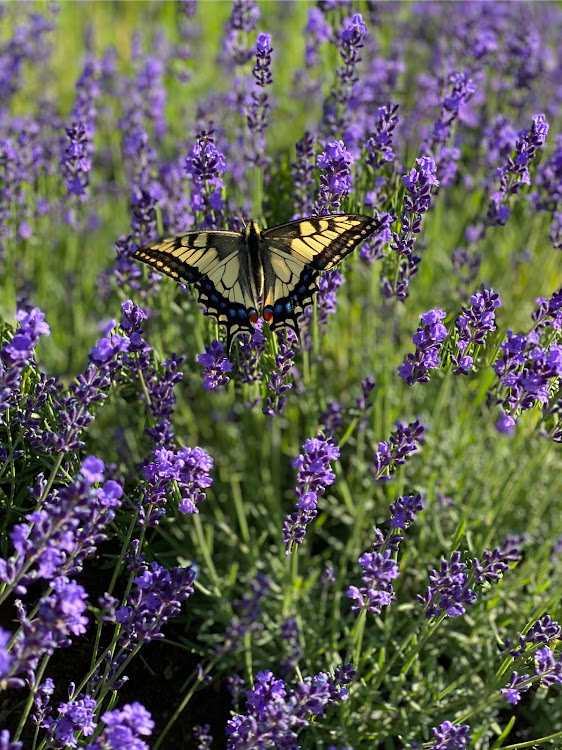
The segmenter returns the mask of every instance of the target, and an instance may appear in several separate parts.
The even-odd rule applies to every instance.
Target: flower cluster
[[[275,678],[272,672],[268,670],[257,674],[253,689],[248,691],[246,704],[248,712],[246,716],[236,715],[228,722],[226,732],[228,737],[227,746],[228,750],[236,750],[249,747],[294,747],[300,731],[308,725],[314,716],[324,716],[327,709],[337,701],[347,700],[348,692],[344,686],[350,682],[354,673],[350,665],[343,665],[341,670],[337,670],[333,678],[321,672],[313,678],[308,677],[289,689],[283,680]]]
[[[375,529],[375,536],[376,540],[373,544],[373,552],[363,554],[358,561],[363,570],[361,578],[364,586],[360,587],[350,586],[347,591],[347,595],[352,601],[352,611],[367,611],[373,614],[380,614],[382,607],[388,606],[395,598],[392,580],[399,576],[399,566],[394,557],[403,538],[402,534],[395,533],[394,529],[405,529],[415,520],[417,515],[424,508],[424,500],[420,494],[413,496],[403,496],[390,506],[391,517],[387,519],[390,529],[385,537],[379,529]]]
[[[272,396],[267,396],[265,404],[262,410],[265,415],[272,416],[279,415],[282,411],[288,398],[284,394],[292,388],[292,383],[288,382],[291,374],[295,354],[294,349],[294,345],[296,342],[296,335],[293,331],[289,329],[286,335],[286,340],[280,340],[278,353],[275,356],[275,368],[271,372],[268,380],[266,384],[268,390],[272,392]]]
[[[355,162],[352,154],[348,151],[342,140],[328,142],[325,149],[317,158],[317,166],[323,170],[320,175],[320,185],[317,198],[314,206],[313,213],[319,215],[339,212],[342,198],[350,193],[352,188],[351,177],[351,165]]]
[[[510,640],[506,641],[505,647],[511,656],[515,658],[524,654],[531,648],[537,645],[546,644],[554,640],[559,639],[562,633],[562,629],[557,621],[553,620],[548,614],[534,623],[525,634],[520,634],[519,639],[519,648],[513,648]]]
[[[249,33],[255,30],[257,21],[260,16],[260,10],[256,3],[251,0],[234,0],[231,15],[226,23],[223,41],[224,50],[220,59],[226,65],[231,66],[233,61],[236,65],[244,65],[252,58],[252,50],[247,43],[247,37]]]
[[[420,169],[413,169],[402,177],[406,192],[404,196],[404,205],[401,217],[401,228],[400,233],[392,232],[392,241],[389,248],[396,254],[395,264],[399,267],[397,275],[392,268],[393,277],[386,273],[382,280],[382,285],[383,292],[386,297],[396,296],[398,300],[403,301],[407,298],[410,279],[417,271],[417,267],[421,258],[413,253],[416,236],[421,230],[423,216],[430,208],[432,187],[439,187],[439,182],[435,176],[436,168],[434,160],[428,157],[420,157],[416,161]],[[393,283],[388,278],[397,278]]]
[[[441,363],[440,359],[441,345],[448,334],[447,330],[441,321],[446,317],[446,313],[439,308],[420,315],[423,326],[419,326],[412,342],[417,346],[414,354],[408,354],[402,365],[397,368],[399,376],[411,386],[417,382],[427,382],[430,378],[428,373],[430,369],[439,369]]]
[[[299,500],[296,506],[297,510],[288,516],[283,526],[286,554],[290,554],[295,545],[299,545],[303,542],[307,527],[317,515],[317,505],[319,497],[324,494],[326,487],[334,483],[335,475],[331,469],[330,462],[338,459],[340,455],[339,449],[330,438],[326,438],[321,434],[316,438],[307,440],[303,447],[304,453],[300,454],[293,462],[293,467],[298,469],[297,484],[295,492]]]
[[[216,339],[209,345],[205,345],[205,353],[197,355],[197,360],[202,367],[203,385],[206,391],[217,390],[225,386],[231,381],[228,373],[232,372],[233,364],[229,361],[228,357],[223,356],[224,349],[223,344]]]
[[[352,136],[350,127],[351,109],[349,105],[354,91],[354,86],[360,81],[357,70],[361,57],[361,50],[363,46],[363,39],[367,32],[367,28],[360,13],[351,17],[345,18],[343,22],[343,26],[335,40],[343,64],[337,69],[338,85],[331,89],[331,93],[338,105],[337,110],[337,115],[333,116],[329,106],[324,108],[324,126],[329,137],[333,137],[338,133],[342,133],[345,141],[350,141]]]
[[[374,456],[374,466],[370,469],[376,479],[391,479],[390,473],[385,475],[386,470],[392,471],[395,466],[404,464],[408,455],[417,452],[418,446],[425,442],[424,432],[426,428],[417,420],[408,425],[398,421],[396,425],[396,429],[391,435],[389,440],[379,442],[377,450]]]
[[[115,610],[115,621],[121,625],[122,631],[119,641],[120,648],[128,652],[140,644],[163,638],[162,628],[167,621],[179,613],[181,609],[181,602],[189,598],[194,590],[193,585],[196,575],[196,569],[190,566],[186,568],[176,567],[170,570],[161,566],[155,561],[148,565],[141,556],[140,561],[135,561],[134,568],[139,574],[133,579],[136,589],[127,596],[126,603]]]
[[[557,658],[552,649],[547,646],[544,646],[534,652],[534,677],[527,674],[520,675],[516,670],[512,672],[508,686],[499,690],[510,704],[515,705],[519,702],[522,692],[528,691],[534,683],[539,682],[545,689],[555,684],[562,685],[562,656]]]
[[[120,750],[125,747],[132,748],[136,750],[149,750],[149,745],[139,738],[151,735],[155,725],[149,713],[140,703],[136,702],[131,704],[126,704],[120,709],[115,709],[102,714],[101,719],[105,726],[100,734],[91,746],[95,750]]]
[[[224,204],[222,193],[224,186],[221,176],[226,170],[225,156],[216,148],[212,130],[200,132],[194,145],[185,160],[185,171],[191,182],[191,205],[193,212],[204,213],[204,218],[200,225],[205,228],[218,226],[223,220],[222,211]]]
[[[240,382],[250,384],[261,380],[263,374],[259,369],[261,358],[267,346],[267,340],[262,331],[264,321],[261,317],[256,323],[254,330],[251,336],[246,334],[239,339],[239,359],[237,367],[237,375]]]
[[[149,509],[146,517],[143,522],[155,524],[159,516],[163,514],[165,505],[170,494],[175,495],[174,489],[179,495],[179,502],[178,509],[182,514],[198,513],[197,504],[205,499],[206,495],[204,491],[212,485],[212,479],[209,474],[213,467],[213,459],[200,447],[191,448],[183,447],[176,452],[163,448],[157,448],[154,452],[154,460],[146,465],[143,471],[148,486],[144,489],[142,505]]]
[[[469,298],[472,305],[468,308],[463,306],[462,313],[457,319],[455,325],[457,332],[456,348],[458,349],[458,354],[451,355],[451,360],[454,366],[453,373],[458,374],[467,374],[474,366],[474,349],[484,344],[488,332],[496,330],[495,321],[495,309],[500,306],[499,295],[492,290],[482,286],[482,292],[477,292]]]
[[[518,192],[524,184],[530,185],[531,181],[528,166],[536,156],[538,148],[544,145],[549,127],[544,114],[534,116],[531,128],[521,132],[516,144],[514,155],[509,157],[506,165],[498,169],[498,174],[500,178],[500,187],[491,197],[488,209],[487,220],[489,225],[504,226],[510,215],[510,209],[508,204],[510,197]]]
[[[428,746],[428,750],[464,750],[471,740],[470,727],[469,725],[454,724],[449,721],[445,721],[438,727],[432,728],[432,733],[435,740]]]
[[[16,404],[23,372],[33,357],[35,348],[41,335],[50,335],[50,327],[45,321],[45,316],[38,308],[34,308],[30,311],[20,310],[15,314],[19,325],[13,338],[0,349],[0,425],[2,421],[2,414]]]

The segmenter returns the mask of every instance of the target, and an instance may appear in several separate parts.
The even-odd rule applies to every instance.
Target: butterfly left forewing
[[[194,285],[200,302],[207,309],[207,313],[227,329],[227,344],[229,349],[235,337],[242,332],[252,333],[257,316],[257,302],[251,286],[246,243],[240,233],[224,231],[201,231],[167,237],[148,244],[135,251],[133,257],[148,264],[160,272],[168,275],[178,281]]]

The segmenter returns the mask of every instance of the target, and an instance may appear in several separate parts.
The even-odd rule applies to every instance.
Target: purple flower
[[[104,729],[91,746],[95,750],[121,750],[126,747],[136,750],[149,750],[148,744],[141,740],[139,736],[147,736],[151,735],[155,725],[149,713],[140,703],[136,702],[131,704],[125,704],[122,708],[106,712],[101,716],[101,720],[105,725]]]
[[[299,501],[296,506],[297,510],[287,517],[283,527],[286,554],[290,554],[295,546],[303,542],[307,527],[317,515],[317,503],[319,498],[325,491],[326,487],[334,484],[335,476],[331,469],[330,462],[338,459],[340,454],[339,449],[330,438],[326,438],[321,434],[316,438],[307,440],[303,447],[304,453],[300,454],[293,463],[293,467],[298,469],[297,484],[295,491]]]
[[[520,675],[514,670],[511,675],[508,687],[500,689],[500,691],[504,696],[509,704],[515,705],[518,703],[521,697],[521,693],[530,689],[531,685],[528,674]]]
[[[415,521],[416,515],[422,511],[425,505],[422,495],[418,493],[417,495],[403,496],[399,497],[398,500],[390,505],[391,518],[386,520],[393,528],[400,529],[406,529],[411,523]]]
[[[392,232],[392,241],[389,248],[396,254],[395,263],[398,269],[397,275],[393,267],[392,272],[396,280],[391,283],[388,279],[388,273],[383,278],[383,292],[386,297],[395,296],[401,301],[405,300],[408,295],[408,288],[411,278],[417,271],[417,266],[421,259],[412,253],[416,239],[416,235],[420,234],[423,216],[430,208],[432,188],[438,187],[439,183],[435,176],[436,169],[435,162],[429,156],[416,159],[419,169],[413,169],[403,176],[403,183],[406,189],[401,217],[401,226],[400,233]]]
[[[224,65],[230,67],[233,61],[236,65],[243,65],[251,59],[252,51],[248,44],[247,39],[249,33],[255,30],[257,21],[260,16],[260,10],[256,3],[251,0],[234,0],[232,6],[232,13],[225,26],[225,32],[223,40],[224,52],[219,58]]]
[[[293,331],[289,329],[286,333],[286,341],[279,339],[279,350],[275,357],[275,369],[272,369],[268,380],[266,384],[268,390],[272,392],[272,396],[267,396],[265,404],[262,410],[265,415],[272,416],[278,416],[282,411],[288,398],[284,394],[292,388],[292,383],[287,382],[290,378],[295,354],[294,349],[294,345],[296,342],[296,336]]]
[[[402,365],[398,369],[399,376],[407,382],[410,386],[417,382],[426,382],[430,379],[428,373],[430,369],[438,369],[440,365],[441,342],[448,336],[447,330],[441,322],[447,315],[443,310],[436,309],[420,315],[423,326],[419,326],[412,340],[416,345],[416,350],[414,354],[408,354]]]
[[[318,63],[318,50],[321,44],[329,40],[331,35],[331,28],[322,10],[315,6],[308,7],[308,19],[304,30],[305,42],[305,64],[307,68],[315,67]]]
[[[481,560],[474,558],[472,562],[476,580],[480,583],[486,581],[490,582],[499,580],[510,567],[510,564],[520,562],[522,555],[520,544],[521,539],[508,537],[502,546],[495,548],[491,553],[488,549],[483,552]]]
[[[456,346],[459,354],[451,355],[451,360],[454,366],[453,374],[467,374],[473,367],[473,359],[472,355],[477,347],[482,346],[485,342],[488,332],[496,330],[495,321],[495,309],[500,306],[499,295],[483,286],[481,292],[477,292],[470,297],[471,307],[463,307],[462,312],[455,324],[458,336]]]
[[[449,721],[445,721],[438,727],[431,728],[434,740],[429,746],[429,750],[463,750],[471,740],[470,729],[469,725],[454,724]]]
[[[204,228],[210,228],[221,225],[224,221],[222,210],[224,206],[222,195],[224,184],[220,176],[226,171],[226,164],[225,157],[216,147],[212,130],[198,133],[197,140],[185,160],[185,171],[191,182],[191,204],[193,211],[204,214],[200,226]]]
[[[181,611],[181,602],[189,598],[194,591],[193,584],[197,571],[191,566],[186,568],[176,567],[170,570],[160,565],[155,561],[148,565],[141,556],[134,563],[134,569],[139,573],[133,580],[136,587],[126,598],[126,603],[115,611],[115,621],[121,625],[119,644],[123,650],[129,651],[141,644],[164,638],[162,628],[169,620]]]
[[[471,606],[477,600],[477,595],[470,587],[465,563],[461,562],[461,553],[457,551],[452,554],[450,562],[442,558],[440,571],[433,570],[429,575],[430,583],[424,596],[417,595],[418,600],[423,604],[426,610],[425,616],[429,619],[434,616],[438,617],[445,614],[452,618],[465,614],[466,606]]]
[[[227,358],[222,356],[224,348],[222,343],[215,339],[210,345],[205,345],[205,353],[197,355],[197,361],[202,365],[203,387],[209,391],[218,389],[227,385],[230,381],[228,374],[233,370],[233,365]]]
[[[280,665],[280,673],[283,679],[287,679],[294,675],[295,672],[302,655],[302,650],[299,640],[299,632],[297,620],[293,618],[289,618],[280,626],[281,636],[289,653],[286,659],[283,660]]]
[[[327,709],[337,701],[346,700],[349,692],[342,686],[348,684],[354,674],[349,665],[343,665],[342,670],[337,669],[334,678],[321,672],[313,678],[308,677],[295,684],[294,688],[288,688],[284,681],[276,679],[271,671],[257,673],[253,690],[247,691],[247,716],[236,715],[228,722],[226,732],[228,737],[227,750],[239,750],[250,747],[294,747],[301,730],[306,727],[314,716],[324,716]]]
[[[94,554],[98,545],[107,538],[103,529],[112,521],[119,506],[122,489],[115,481],[110,480],[97,487],[92,486],[103,482],[104,463],[93,456],[84,459],[82,470],[71,485],[52,491],[43,501],[40,509],[25,516],[26,523],[17,524],[10,535],[16,554],[7,560],[0,560],[0,579],[4,582],[17,587],[18,593],[25,593],[26,587],[40,578],[51,582],[56,576],[76,574],[82,570],[83,561]]]
[[[536,156],[538,148],[544,145],[549,127],[544,115],[540,114],[534,117],[531,129],[521,131],[517,140],[513,156],[508,157],[506,164],[497,170],[500,181],[499,189],[492,196],[488,207],[487,224],[493,226],[503,226],[509,217],[509,208],[506,204],[512,195],[516,194],[524,184],[531,185],[531,180],[528,166]]]
[[[358,588],[354,586],[350,586],[347,591],[347,595],[353,602],[352,611],[360,611],[364,609],[373,614],[380,614],[382,607],[388,606],[395,598],[394,591],[391,581],[399,576],[399,566],[392,556],[391,550],[386,550],[382,553],[378,552],[366,553],[361,556],[358,561],[363,569],[362,580],[365,586]]]
[[[22,742],[16,741],[11,741],[10,734],[9,730],[5,729],[6,730],[0,730],[0,750],[22,750],[23,746]]]
[[[169,495],[173,496],[175,487],[182,497],[177,510],[183,513],[198,513],[197,504],[205,499],[206,495],[204,490],[211,486],[212,480],[209,474],[213,467],[213,459],[200,447],[191,448],[183,447],[177,452],[163,448],[157,448],[154,452],[155,460],[144,467],[144,476],[148,484],[144,491],[142,505],[148,507],[148,514],[145,508],[141,515],[141,522],[154,525],[162,514]]]
[[[535,674],[540,676],[541,685],[547,688],[554,684],[562,684],[562,657],[559,655],[555,656],[554,652],[546,646],[536,651],[535,656]]]
[[[326,146],[324,152],[317,157],[317,164],[323,171],[320,175],[320,186],[315,204],[312,212],[319,215],[339,212],[342,198],[350,193],[352,188],[351,177],[351,164],[355,161],[341,140],[329,142]]]
[[[396,424],[396,429],[391,435],[389,441],[383,441],[379,442],[377,451],[374,456],[374,466],[370,469],[376,479],[391,479],[390,475],[383,476],[384,472],[388,469],[392,472],[395,466],[404,464],[408,455],[417,452],[418,446],[425,442],[424,432],[426,428],[417,420],[409,425],[407,425],[399,421]]]
[[[262,373],[259,369],[260,362],[267,345],[267,340],[262,331],[264,321],[261,317],[256,323],[254,330],[251,336],[245,334],[239,338],[239,359],[237,367],[237,374],[240,382],[248,384],[261,381]]]
[[[11,667],[13,658],[6,648],[11,638],[11,633],[0,627],[0,681],[4,680],[7,677]]]
[[[511,642],[508,640],[505,645],[506,650],[508,650],[511,656],[515,658],[524,654],[528,649],[540,644],[546,644],[561,637],[562,630],[558,622],[554,620],[548,614],[534,623],[525,634],[519,635],[519,648],[511,649]]]
[[[58,718],[49,717],[42,723],[42,727],[47,729],[47,736],[50,742],[61,747],[78,747],[74,733],[78,732],[87,737],[93,734],[97,725],[95,718],[96,701],[92,697],[82,695],[66,703],[60,703],[58,707]]]

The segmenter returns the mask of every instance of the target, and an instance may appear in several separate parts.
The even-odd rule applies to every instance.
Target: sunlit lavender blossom
[[[293,462],[293,467],[298,469],[297,484],[295,492],[299,500],[296,506],[297,510],[287,517],[283,525],[285,547],[287,555],[291,554],[294,546],[303,542],[307,527],[317,515],[317,505],[319,497],[324,494],[326,487],[334,484],[335,476],[331,469],[330,462],[338,459],[340,455],[339,449],[330,438],[320,435],[316,438],[307,440],[303,447],[304,453],[300,454]]]
[[[399,497],[395,503],[390,504],[389,508],[391,513],[391,517],[387,521],[392,528],[399,529],[405,529],[416,520],[416,515],[422,511],[425,505],[422,495],[418,493],[417,495],[403,496]]]
[[[380,441],[374,457],[374,466],[370,469],[376,479],[383,479],[388,480],[392,478],[390,475],[396,466],[404,464],[409,455],[417,452],[418,446],[425,442],[424,435],[426,428],[417,420],[408,425],[399,421],[396,424],[396,430],[392,432],[389,441]],[[390,473],[387,476],[383,473],[388,469]]]
[[[397,281],[390,281],[387,275],[383,276],[382,283],[383,294],[387,297],[395,296],[398,300],[403,301],[407,298],[409,285],[411,277],[417,273],[417,267],[422,258],[413,254],[413,249],[416,239],[416,235],[420,233],[424,214],[429,210],[431,202],[432,188],[439,186],[439,181],[435,178],[436,166],[434,160],[425,156],[415,160],[420,169],[413,169],[403,176],[402,180],[406,190],[404,197],[404,205],[401,217],[401,226],[400,233],[392,232],[392,241],[389,247],[397,256],[394,262],[398,267]]]
[[[339,212],[342,198],[350,193],[352,188],[351,175],[351,166],[354,162],[354,159],[341,140],[328,142],[325,149],[317,158],[317,166],[321,168],[319,191],[312,214],[319,215]]]
[[[231,621],[225,630],[224,641],[217,649],[218,654],[224,654],[237,649],[242,645],[244,634],[258,632],[264,627],[259,618],[263,610],[262,601],[268,594],[272,584],[271,580],[262,573],[258,573],[255,580],[250,583],[250,592],[244,594],[241,599],[233,601],[232,605],[234,613]]]
[[[520,544],[521,539],[508,537],[502,546],[496,547],[491,553],[488,549],[483,551],[481,559],[473,558],[472,562],[475,575],[475,580],[480,583],[487,581],[489,582],[496,581],[503,577],[503,573],[509,569],[511,564],[520,562],[522,556],[522,552]]]
[[[358,561],[363,570],[361,578],[365,585],[359,588],[355,586],[350,586],[347,591],[347,595],[353,602],[351,607],[352,611],[360,611],[364,609],[373,614],[380,614],[383,607],[388,606],[395,598],[394,591],[391,581],[399,576],[399,567],[397,562],[393,559],[391,549],[383,552],[364,553]]]
[[[424,605],[426,618],[437,617],[445,614],[451,617],[457,617],[465,613],[466,607],[473,605],[477,598],[477,594],[469,587],[465,563],[461,562],[461,551],[455,551],[452,556],[450,562],[442,558],[440,571],[433,570],[429,575],[430,583],[424,596],[417,595],[418,600]]]
[[[142,503],[152,507],[148,514],[152,525],[157,517],[162,514],[165,505],[170,495],[174,496],[174,487],[179,491],[180,499],[178,510],[182,513],[198,513],[197,504],[205,499],[206,495],[204,491],[213,484],[210,472],[213,467],[213,459],[200,447],[191,448],[183,447],[176,452],[162,448],[155,449],[154,454],[155,460],[144,467],[143,472],[148,483]]]
[[[361,258],[369,264],[371,264],[384,257],[384,247],[391,242],[393,235],[390,225],[397,219],[393,213],[383,212],[377,216],[381,223],[381,228],[375,233],[369,236],[365,242],[361,244],[358,251]],[[372,194],[373,200],[372,202],[374,206],[375,194]]]
[[[50,582],[57,576],[77,574],[82,570],[84,560],[95,554],[97,546],[106,539],[105,528],[113,519],[122,494],[122,487],[113,480],[104,481],[104,462],[94,456],[84,458],[81,469],[74,481],[67,487],[52,491],[42,501],[42,506],[25,517],[26,523],[15,524],[10,536],[16,553],[6,560],[0,558],[0,580],[11,586],[16,586],[19,594],[26,593],[27,586],[40,579]],[[43,483],[34,492],[38,499],[42,494]]]
[[[530,185],[531,181],[528,166],[536,157],[538,148],[544,145],[549,127],[544,115],[540,114],[534,117],[531,128],[521,132],[517,141],[514,155],[509,157],[506,165],[498,169],[498,175],[500,179],[500,187],[491,197],[488,208],[487,221],[490,226],[504,226],[510,215],[510,208],[508,204],[510,197],[518,192],[524,184]]]
[[[40,662],[44,657],[51,656],[58,648],[66,648],[72,644],[72,636],[84,635],[87,628],[88,620],[84,613],[87,609],[86,599],[88,595],[82,586],[64,576],[58,576],[50,582],[51,594],[42,597],[34,608],[34,614],[30,619],[26,608],[20,600],[15,601],[20,629],[16,635],[11,652],[13,659],[9,676],[6,681],[7,686],[19,688],[24,687],[25,682],[33,684],[35,680],[35,673]]]
[[[33,357],[35,348],[41,335],[50,335],[50,327],[45,321],[45,316],[38,308],[34,308],[29,312],[20,309],[15,316],[19,324],[11,340],[0,349],[0,424],[3,423],[2,414],[15,405],[19,392],[20,385],[23,372]]]
[[[0,750],[22,750],[23,746],[22,742],[16,741],[11,741],[9,730],[5,729],[0,731]]]
[[[519,675],[517,671],[513,671],[510,677],[509,686],[500,690],[509,704],[515,705],[518,703],[521,697],[521,693],[529,690],[531,686],[531,682],[529,674]]]
[[[440,357],[441,345],[448,334],[447,330],[441,322],[447,315],[443,310],[437,309],[419,315],[423,325],[418,327],[417,331],[412,340],[416,346],[415,354],[408,354],[402,365],[397,368],[399,376],[411,386],[417,382],[426,382],[430,379],[429,370],[434,369],[439,369],[441,362]]]
[[[204,228],[216,227],[223,222],[223,213],[224,201],[222,195],[224,184],[220,176],[226,171],[226,163],[224,155],[216,147],[212,130],[198,133],[196,142],[189,153],[185,161],[185,171],[191,182],[191,206],[193,211],[205,215],[199,225]]]
[[[149,745],[139,738],[151,735],[155,725],[149,713],[140,703],[136,702],[131,704],[126,704],[120,709],[115,709],[102,714],[101,720],[105,725],[101,733],[91,745],[94,750],[123,750],[123,748],[130,748],[136,750],[149,750]]]
[[[438,727],[431,728],[434,740],[429,746],[429,750],[463,750],[471,740],[470,727],[469,725],[454,724],[449,721],[445,721]]]
[[[172,427],[175,404],[175,386],[183,381],[183,374],[179,369],[187,357],[173,355],[161,365],[155,365],[153,356],[149,367],[143,359],[145,352],[141,352],[138,369],[142,370],[145,389],[143,399],[153,420],[153,425],[145,429],[153,444],[160,447],[173,448],[175,439]]]
[[[301,730],[309,725],[311,719],[316,716],[324,716],[327,708],[339,700],[347,700],[348,692],[344,686],[349,683],[354,673],[347,664],[340,670],[336,670],[335,678],[321,672],[313,678],[309,677],[289,688],[283,680],[276,679],[271,671],[259,672],[256,676],[253,689],[247,692],[247,716],[236,715],[229,721],[226,729],[228,750],[240,750],[251,747],[294,747]]]
[[[61,159],[61,169],[66,185],[69,194],[85,199],[89,182],[89,176],[92,166],[92,162],[89,147],[89,142],[85,123],[76,123],[71,126],[65,128],[68,140]]]
[[[330,399],[325,410],[322,411],[320,418],[320,424],[322,431],[327,437],[334,438],[336,433],[344,424],[343,413],[343,405],[334,399]]]
[[[196,359],[202,367],[203,386],[207,391],[218,390],[222,387],[224,387],[231,381],[228,373],[232,372],[233,365],[226,356],[223,356],[224,349],[223,344],[216,339],[209,345],[205,345],[205,353],[198,355]]]
[[[458,355],[452,355],[451,360],[454,366],[453,373],[458,374],[467,374],[474,366],[473,354],[476,347],[484,345],[488,332],[496,330],[495,321],[495,309],[500,306],[499,295],[491,289],[482,286],[482,292],[477,292],[470,297],[471,308],[463,307],[462,313],[457,319],[455,325],[458,337],[456,344]]]
[[[287,382],[290,377],[295,354],[294,350],[294,346],[296,342],[296,336],[292,330],[288,330],[286,336],[286,340],[279,339],[279,350],[275,357],[275,369],[272,369],[268,380],[266,384],[268,390],[272,392],[271,396],[267,396],[265,404],[262,410],[265,415],[272,416],[278,416],[282,411],[288,398],[284,394],[293,387],[291,382]]]
[[[163,638],[162,627],[172,618],[181,611],[181,602],[189,598],[194,590],[193,585],[196,575],[195,567],[166,569],[155,561],[148,565],[141,554],[139,561],[135,561],[135,570],[140,573],[132,580],[136,588],[127,596],[126,603],[115,611],[115,620],[122,626],[118,644],[125,650],[130,650],[142,643],[146,643]]]

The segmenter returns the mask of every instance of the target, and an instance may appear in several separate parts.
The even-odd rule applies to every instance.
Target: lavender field
[[[415,748],[442,750],[562,747],[562,59],[562,7],[551,2],[284,2],[222,1],[86,2],[20,2],[0,4],[0,750],[193,748],[199,750]],[[354,213],[375,219],[376,230],[339,264],[320,274],[314,305],[305,306],[296,330],[270,330],[266,313],[228,348],[227,333],[193,290],[132,257],[140,247],[169,235],[197,232],[196,247],[209,248],[208,231],[274,227],[296,219]]]

